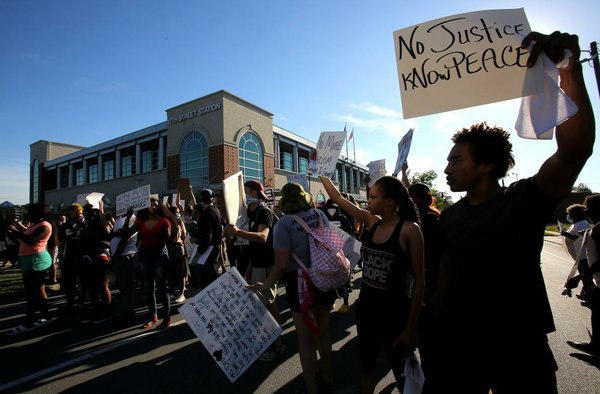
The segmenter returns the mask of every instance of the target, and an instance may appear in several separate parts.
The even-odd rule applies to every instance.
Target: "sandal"
[[[158,323],[158,319],[157,316],[154,316],[151,321],[146,322],[143,326],[144,329],[150,328],[151,327]]]

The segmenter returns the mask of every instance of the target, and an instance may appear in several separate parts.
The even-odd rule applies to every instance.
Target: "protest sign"
[[[540,88],[541,84],[534,79],[526,78],[528,51],[521,48],[522,39],[531,31],[523,9],[507,9],[472,12],[442,18],[405,28],[394,32],[396,59],[404,119],[505,100],[535,94]]]
[[[119,195],[116,198],[116,215],[118,216],[126,214],[129,207],[133,207],[135,212],[141,209],[150,207],[150,185],[146,185],[127,192]]]
[[[179,183],[177,187],[177,190],[180,195],[180,198],[187,201],[193,201],[192,190],[191,184],[188,178],[181,178]]]
[[[229,224],[234,224],[239,228],[248,228],[248,220],[245,201],[245,195],[243,175],[241,171],[230,176],[222,181],[223,189],[223,196],[227,219]]]
[[[360,252],[362,243],[358,240],[340,228],[339,221],[337,225],[331,226],[332,230],[340,236],[344,242],[343,251],[346,258],[350,261],[352,268],[354,268],[362,256]],[[334,224],[334,222],[330,220],[330,224]]]
[[[386,175],[385,159],[370,162],[367,166],[369,169],[369,179],[370,177],[369,188],[381,177]]]
[[[184,241],[184,246],[188,260],[191,264],[197,252],[197,247],[199,246],[191,241],[191,237],[189,233],[187,233],[185,238]]]
[[[401,170],[403,166],[407,159],[410,149],[412,140],[413,132],[412,127],[402,138],[398,145],[398,155],[394,172],[397,175]]]
[[[234,267],[230,269],[178,309],[180,313],[203,345],[231,382],[235,381],[270,345],[281,333],[282,329],[259,299],[255,292],[246,288],[247,283]]]
[[[317,169],[316,176],[320,176],[322,175],[326,177],[331,178],[334,172],[342,148],[347,134],[343,131],[338,132],[321,132],[317,146]]]
[[[310,185],[307,174],[297,174],[295,175],[287,175],[287,182],[290,183],[298,183],[303,187],[305,191],[310,192]]]

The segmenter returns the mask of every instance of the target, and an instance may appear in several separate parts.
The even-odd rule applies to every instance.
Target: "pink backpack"
[[[298,222],[309,236],[309,241],[311,265],[308,269],[293,252],[292,255],[296,262],[307,272],[312,283],[320,290],[326,292],[337,288],[347,283],[350,275],[351,264],[344,254],[342,249],[344,244],[343,239],[329,227],[324,225],[321,216],[319,215],[320,226],[312,230],[303,219],[296,215],[289,215]]]

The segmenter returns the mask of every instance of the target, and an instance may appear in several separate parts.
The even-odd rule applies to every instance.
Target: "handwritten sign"
[[[369,186],[371,187],[381,177],[386,175],[385,159],[370,162],[367,166],[369,169],[369,175],[370,181]]]
[[[148,208],[150,207],[150,185],[146,185],[122,194],[118,195],[116,198],[116,215],[119,216],[126,214],[129,207],[133,207],[135,213],[141,209]]]
[[[307,174],[297,174],[295,175],[287,175],[287,182],[290,183],[299,183],[303,187],[305,191],[310,192],[310,185]]]
[[[231,268],[194,297],[188,300],[179,310],[181,314],[200,341],[231,382],[235,381],[270,345],[281,333],[282,329],[268,311],[253,291],[245,288],[247,284],[235,268]]]
[[[398,174],[402,169],[403,166],[407,159],[410,149],[412,140],[413,132],[412,127],[402,138],[398,145],[398,155],[394,172],[394,174]]]
[[[344,130],[339,132],[321,132],[317,147],[317,169],[316,176],[320,176],[322,175],[331,178],[335,169],[341,151],[345,140],[345,134]]]
[[[523,9],[508,9],[473,12],[446,17],[402,29],[394,32],[397,66],[404,119],[516,98],[533,94],[542,86],[532,79],[525,79],[528,51],[521,48],[522,39],[531,31]]]

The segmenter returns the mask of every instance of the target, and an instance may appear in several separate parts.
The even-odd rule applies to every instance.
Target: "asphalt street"
[[[295,393],[303,384],[295,334],[290,314],[283,295],[285,289],[280,289],[278,300],[283,319],[283,339],[287,349],[284,355],[272,362],[257,361],[235,383],[230,383],[209,354],[177,313],[177,305],[172,305],[173,325],[165,330],[144,330],[140,328],[147,316],[141,291],[136,321],[125,327],[109,322],[99,324],[83,323],[87,316],[85,311],[74,315],[60,315],[50,324],[34,331],[14,336],[8,335],[9,330],[20,322],[25,310],[24,299],[8,301],[0,305],[0,392],[69,393],[202,393]],[[572,394],[600,393],[600,360],[578,352],[566,345],[567,340],[587,341],[590,327],[590,310],[580,306],[578,299],[559,295],[571,264],[557,237],[547,237],[542,258],[543,270],[557,328],[556,332],[550,335],[550,342],[559,366],[558,377],[560,393]],[[350,295],[351,310],[348,314],[332,313],[331,318],[337,393],[353,393],[357,391],[358,363],[354,306],[360,285],[360,274],[355,274],[354,290]],[[392,374],[383,366],[376,392],[388,393],[396,391]],[[64,303],[63,296],[56,295],[50,299],[54,308]]]

